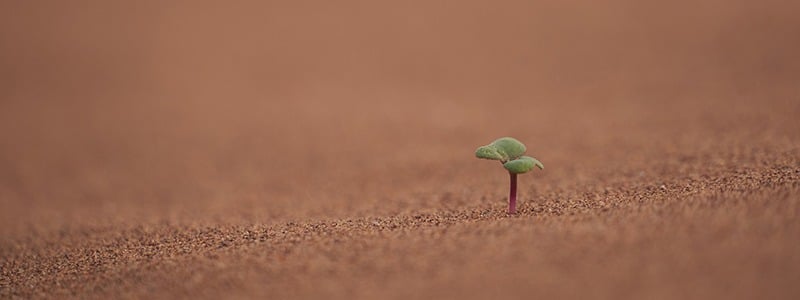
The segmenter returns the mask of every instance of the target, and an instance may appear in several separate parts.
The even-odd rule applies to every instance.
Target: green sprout
[[[535,166],[540,169],[544,169],[543,164],[535,158],[528,156],[524,156],[526,150],[526,146],[516,139],[509,137],[504,137],[496,140],[490,144],[478,148],[475,153],[476,157],[483,159],[498,160],[510,174],[510,186],[508,214],[516,214],[517,179],[517,175],[531,171]]]

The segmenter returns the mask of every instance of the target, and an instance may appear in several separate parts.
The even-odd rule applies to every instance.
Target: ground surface
[[[212,5],[166,5],[162,1],[115,6],[102,2],[84,5],[55,1],[0,4],[0,294],[0,298],[249,298],[254,297],[368,299],[474,298],[683,299],[799,299],[800,290],[800,22],[789,2],[713,1],[652,5],[636,1],[560,4],[533,2],[484,7],[478,2],[439,3],[428,1],[397,7],[369,2],[349,5],[320,3]],[[520,176],[520,215],[505,216],[508,178],[499,164],[473,158],[474,148],[506,134],[519,138],[547,169]]]

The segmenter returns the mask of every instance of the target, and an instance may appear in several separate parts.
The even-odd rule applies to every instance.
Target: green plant
[[[509,203],[508,214],[516,214],[517,179],[517,175],[531,171],[535,167],[542,169],[544,168],[543,164],[535,158],[528,156],[524,156],[526,149],[525,145],[513,138],[509,137],[502,137],[489,144],[478,148],[475,153],[476,157],[483,159],[498,160],[510,174],[510,182]]]

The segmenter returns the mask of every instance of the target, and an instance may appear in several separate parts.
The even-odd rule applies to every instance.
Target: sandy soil
[[[800,6],[786,1],[681,1],[659,4],[631,1],[550,3],[543,1],[505,3],[414,1],[398,4],[319,2],[213,4],[133,1],[127,5],[98,2],[4,2],[0,3],[0,298],[191,298],[452,299],[572,298],[583,299],[800,299],[800,145]],[[505,216],[508,177],[498,164],[473,158],[474,148],[506,134],[522,140],[547,169],[520,176],[520,215]]]

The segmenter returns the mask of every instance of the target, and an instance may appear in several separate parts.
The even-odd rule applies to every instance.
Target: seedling
[[[510,186],[508,214],[516,214],[517,179],[517,175],[531,171],[535,167],[542,169],[544,168],[543,164],[535,158],[528,156],[524,156],[526,149],[525,145],[513,138],[509,137],[504,137],[496,140],[490,144],[478,148],[475,153],[476,157],[483,159],[498,160],[509,173],[510,177]]]

